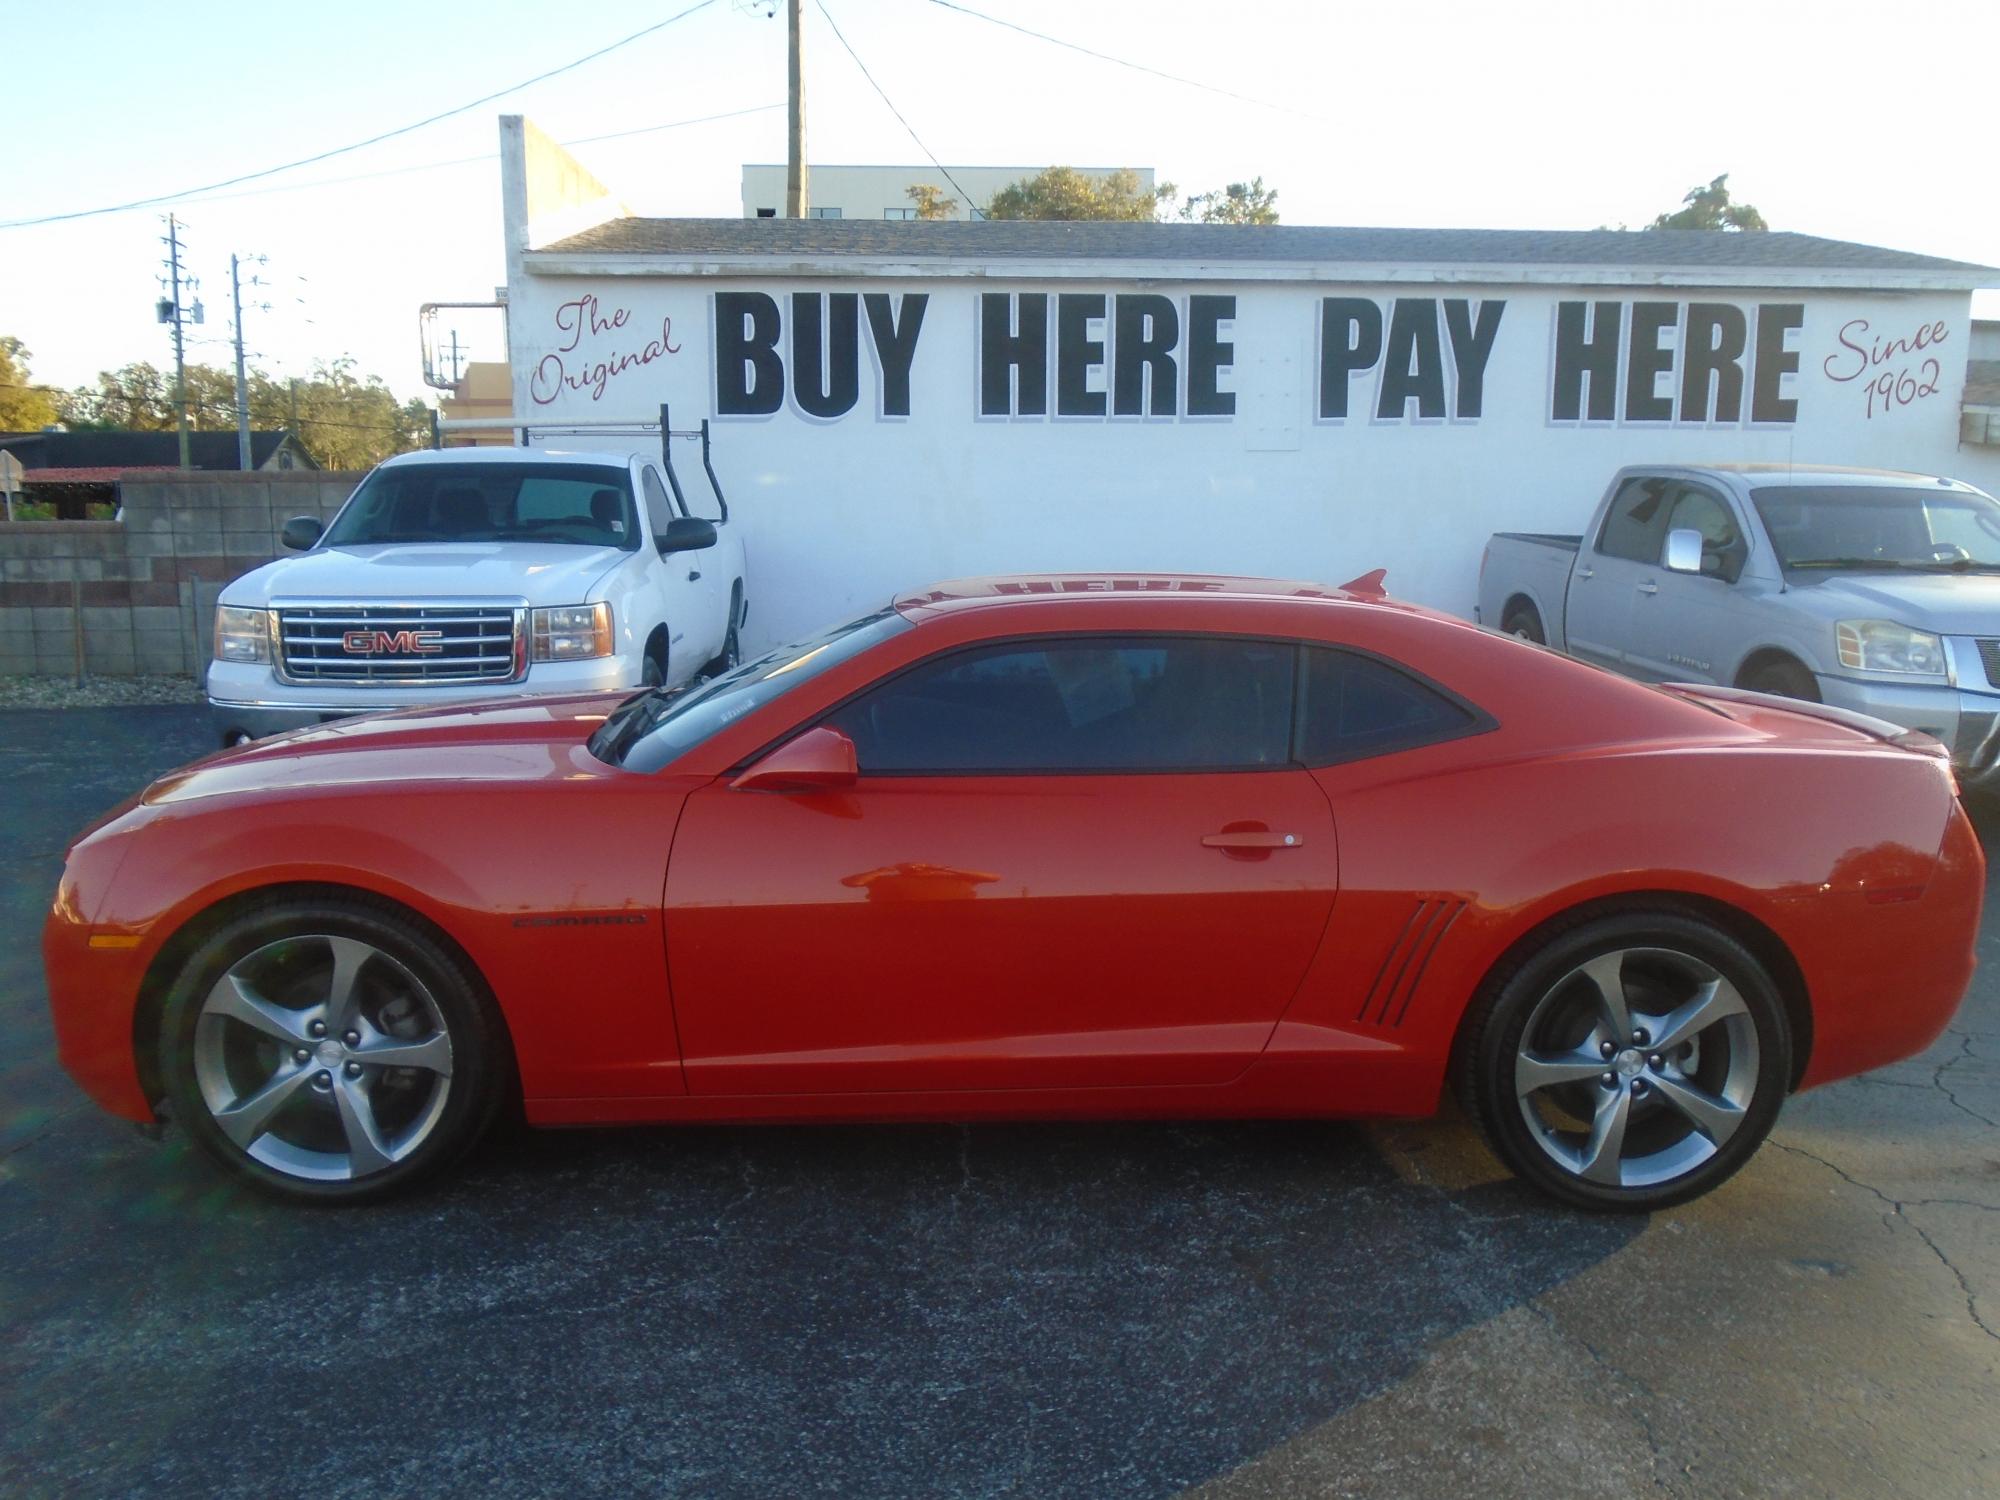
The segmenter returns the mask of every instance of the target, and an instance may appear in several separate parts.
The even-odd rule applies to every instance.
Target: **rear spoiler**
[[[1950,761],[1950,749],[1932,735],[1865,714],[1820,703],[1736,688],[1684,683],[1657,684],[1661,691],[1696,700],[1710,700],[1721,703],[1741,703],[1760,708],[1774,709],[1835,724],[1873,739],[1930,757]]]

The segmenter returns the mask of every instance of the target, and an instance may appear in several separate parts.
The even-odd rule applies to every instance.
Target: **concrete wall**
[[[69,674],[75,671],[75,608],[81,604],[85,672],[93,675],[194,674],[204,670],[210,652],[213,604],[223,584],[282,553],[278,532],[294,514],[330,518],[360,478],[358,474],[270,471],[251,473],[151,473],[122,482],[119,520],[0,523],[0,675]]]

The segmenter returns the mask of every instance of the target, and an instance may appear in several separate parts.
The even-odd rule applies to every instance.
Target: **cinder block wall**
[[[362,475],[311,471],[247,473],[178,472],[137,474],[120,485],[121,509],[117,521],[0,522],[0,675],[74,673],[76,608],[80,602],[85,672],[94,675],[199,674],[210,656],[213,603],[225,583],[282,553],[279,535],[285,521],[298,514],[330,519]]]

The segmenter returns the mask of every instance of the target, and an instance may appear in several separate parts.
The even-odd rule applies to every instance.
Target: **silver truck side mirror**
[[[1669,571],[1698,574],[1702,571],[1703,537],[1701,532],[1692,528],[1680,528],[1669,532],[1665,543],[1664,565]]]

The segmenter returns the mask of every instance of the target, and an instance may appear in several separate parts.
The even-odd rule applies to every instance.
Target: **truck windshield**
[[[1751,494],[1783,567],[1798,569],[1966,571],[2000,570],[2000,504],[1976,492],[1905,486],[1775,486],[1756,489]]]
[[[323,545],[348,546],[389,543],[544,542],[636,550],[639,541],[629,475],[623,467],[586,464],[438,463],[379,468],[364,480],[327,533]]]
[[[593,734],[588,748],[598,759],[639,772],[657,771],[723,728],[832,667],[911,627],[892,606],[870,614],[849,620],[802,641],[780,647],[697,686],[672,692],[655,691],[624,702]]]

